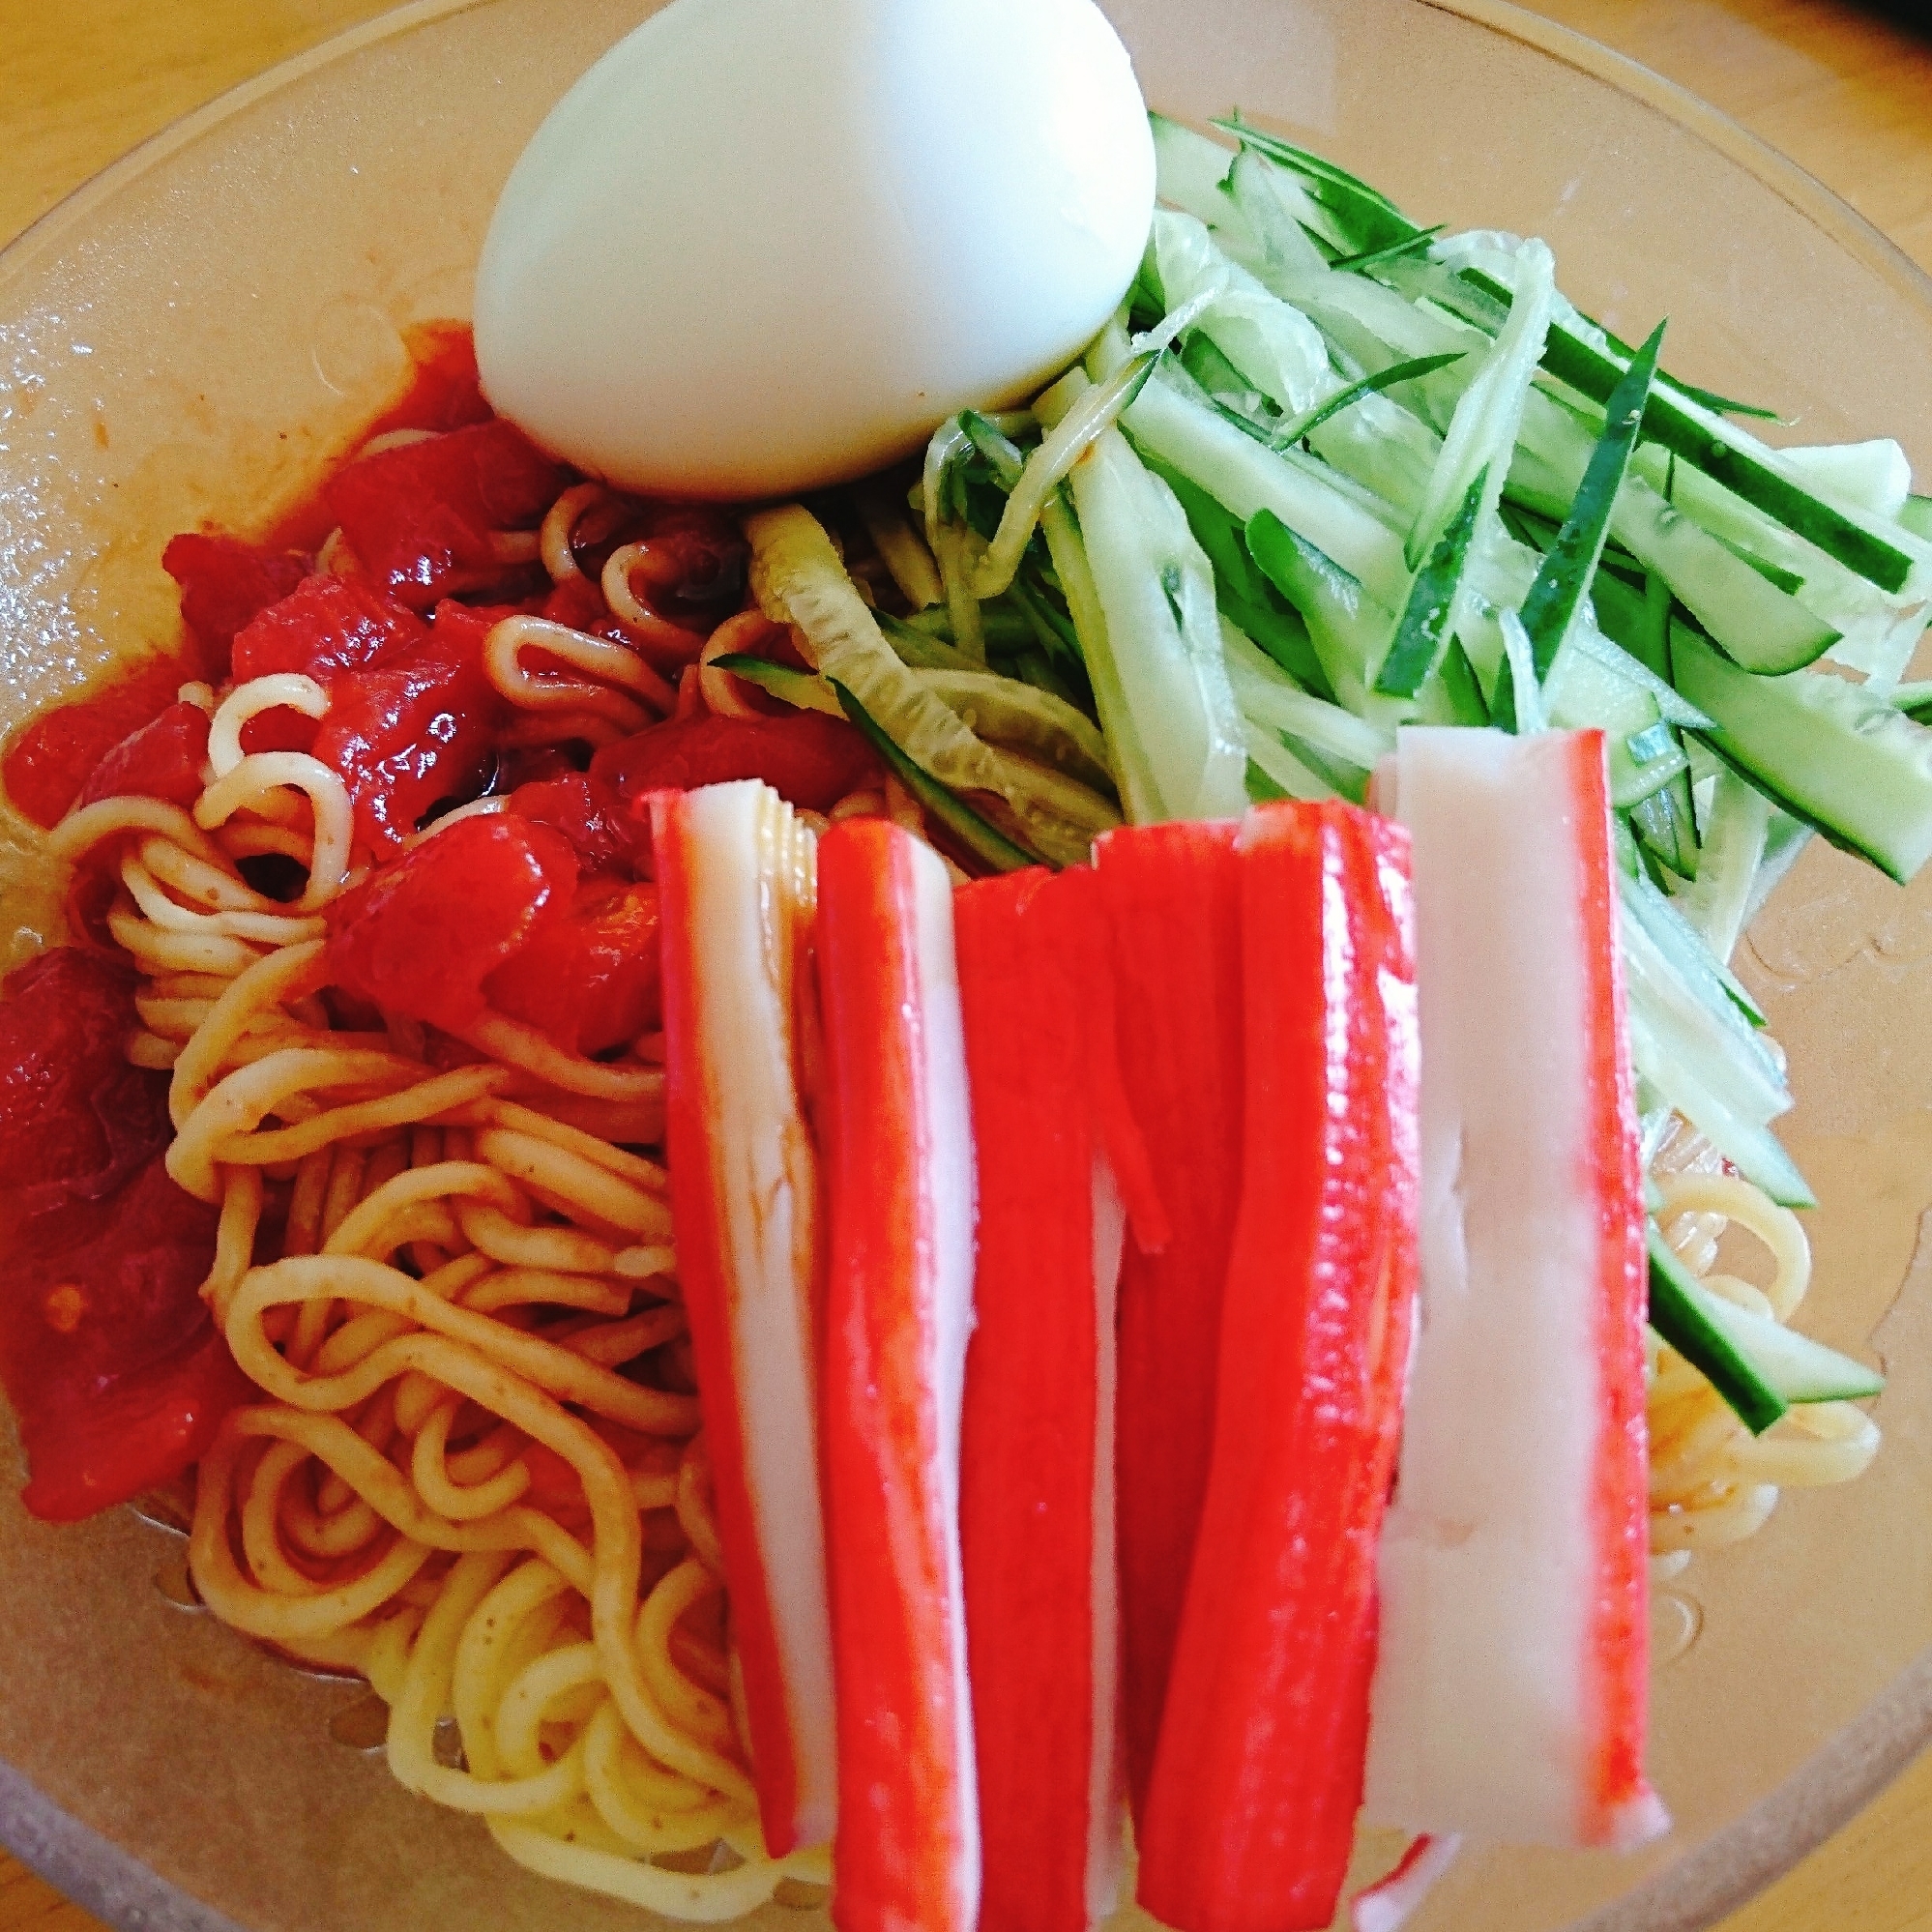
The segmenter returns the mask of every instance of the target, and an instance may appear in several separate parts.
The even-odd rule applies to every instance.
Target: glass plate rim
[[[1692,1853],[1569,1928],[1569,1932],[1703,1932],[1786,1873],[1870,1802],[1932,1739],[1932,1651],[1911,1665],[1851,1723],[1753,1807]],[[1932,310],[1932,276],[1810,172],[1691,91],[1588,36],[1507,0],[1416,0],[1418,4],[1519,42],[1643,104],[1751,174],[1907,301]],[[65,1895],[112,1926],[165,1932],[247,1932],[235,1922],[150,1869],[137,1857],[68,1815],[19,1773],[0,1762],[0,1844]],[[278,62],[161,128],[53,204],[0,249],[0,292],[116,192],[265,98],[366,47],[496,4],[498,0],[409,0]]]

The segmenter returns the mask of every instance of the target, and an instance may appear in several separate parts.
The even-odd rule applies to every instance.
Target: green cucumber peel
[[[1366,395],[1383,393],[1402,382],[1422,377],[1464,359],[1465,351],[1449,351],[1403,361],[1354,382],[1326,400],[1278,425],[1269,438],[1276,449],[1290,447]]]
[[[1150,452],[1136,446],[1142,462],[1173,491],[1198,542],[1213,566],[1217,604],[1228,619],[1316,695],[1332,700],[1335,695],[1310,641],[1303,619],[1251,556],[1244,524],[1210,492]]]
[[[1376,692],[1394,697],[1414,697],[1434,665],[1448,633],[1451,611],[1468,564],[1488,475],[1486,464],[1472,482],[1457,510],[1416,574],[1411,591],[1373,682]]]
[[[1745,443],[1744,435],[1701,408],[1681,387],[1664,378],[1654,384],[1641,422],[1644,434],[1883,591],[1895,594],[1906,584],[1913,559],[1780,472]],[[1597,404],[1607,404],[1627,365],[1559,319],[1548,329],[1541,366],[1553,376]],[[1489,300],[1508,305],[1511,291],[1479,270],[1466,267],[1458,278]]]
[[[968,410],[960,413],[957,421],[974,447],[987,461],[1002,487],[1010,491],[1023,472],[1026,460],[1025,454],[994,424],[979,412]]]
[[[1900,685],[1893,692],[1891,700],[1895,708],[1920,724],[1932,724],[1932,680]]]
[[[1418,230],[1409,236],[1384,246],[1338,258],[1329,265],[1334,272],[1361,273],[1426,248],[1444,229],[1445,224],[1437,223],[1429,227]]]
[[[902,662],[913,668],[968,669],[981,668],[979,661],[960,651],[935,629],[875,609],[873,614],[881,631]]]
[[[1660,321],[1617,385],[1606,405],[1606,425],[1592,454],[1572,506],[1539,568],[1521,610],[1521,621],[1530,639],[1537,675],[1546,679],[1599,564],[1618,494],[1622,487],[1654,379],[1665,325]]]
[[[1761,1374],[1735,1339],[1712,1319],[1706,1303],[1709,1295],[1670,1248],[1654,1221],[1646,1227],[1649,1267],[1649,1322],[1660,1338],[1698,1370],[1754,1436],[1762,1434],[1788,1412],[1789,1405]]]
[[[1700,407],[1712,413],[1773,422],[1781,420],[1777,410],[1744,402],[1673,377],[1673,386],[1682,394]],[[1615,337],[1606,332],[1611,343],[1620,353],[1628,354],[1630,350]]]
[[[1459,638],[1451,634],[1438,667],[1438,678],[1452,723],[1485,728],[1492,723],[1491,713],[1473,664]]]
[[[730,653],[712,659],[707,668],[726,671],[754,685],[794,707],[817,711],[836,717],[844,715],[836,697],[827,681],[813,673],[800,671],[749,654]]]
[[[1679,622],[1671,628],[1672,658],[1680,687],[1714,722],[1702,736],[1708,746],[1788,815],[1813,828],[1837,846],[1864,858],[1900,884],[1907,884],[1932,854],[1932,734],[1869,688],[1824,673],[1799,672],[1764,678],[1741,670],[1690,627]]]
[[[1216,119],[1212,124],[1301,178],[1313,199],[1346,229],[1357,252],[1379,250],[1411,239],[1420,231],[1386,196],[1334,163],[1248,124],[1239,113]]]
[[[996,870],[1004,872],[1027,868],[1041,864],[1039,860],[1007,836],[945,784],[918,766],[876,721],[847,686],[835,679],[829,682],[848,719],[859,729],[909,791],[977,857]]]

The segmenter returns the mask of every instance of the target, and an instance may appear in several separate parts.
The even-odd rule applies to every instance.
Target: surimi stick
[[[979,1178],[976,1327],[966,1364],[961,1530],[984,1854],[983,1924],[1009,1932],[1083,1932],[1113,1910],[1123,1855],[1114,1469],[1115,1315],[1126,1218],[1105,1147],[1099,1105],[1114,1046],[1110,1006],[1096,997],[1108,968],[1095,875],[1024,872],[969,886],[955,896],[956,942]]]
[[[974,1164],[948,871],[933,850],[884,820],[835,825],[819,845],[818,965],[827,1073],[829,1246],[823,1422],[836,1691],[839,1804],[833,1916],[841,1932],[972,1932],[979,1917],[981,1847],[958,1537],[960,1404],[972,1312]]]
[[[1234,850],[1236,822],[1135,827],[1096,840],[1096,864],[1112,938],[1121,1069],[1165,1210],[1169,1239],[1159,1244],[1129,1243],[1120,1291],[1118,1503],[1126,1757],[1130,1795],[1139,1819],[1151,1771],[1209,1466],[1218,1356],[1218,1311],[1240,1194],[1243,1048],[1239,876]]]
[[[1596,732],[1518,737],[1467,729],[1415,729],[1399,735],[1393,805],[1414,834],[1422,1039],[1422,1313],[1397,1485],[1382,1549],[1383,1630],[1367,1772],[1367,1811],[1375,1822],[1506,1841],[1629,1847],[1667,1830],[1666,1813],[1645,1780],[1648,1505],[1642,1328],[1645,1306],[1644,1212],[1624,1009],[1603,742]]]
[[[661,907],[668,1150],[681,1281],[698,1376],[766,1845],[773,1857],[831,1839],[836,1808],[831,1632],[819,1479],[814,1313],[818,1234],[817,1165],[799,1093],[797,996],[808,965],[814,899],[814,837],[777,794],[753,779],[653,798],[653,836]]]
[[[1177,1932],[1307,1932],[1330,1925],[1348,1865],[1360,1795],[1375,1633],[1375,1551],[1396,1450],[1414,1289],[1417,1068],[1407,839],[1401,829],[1344,804],[1262,805],[1245,815],[1237,840],[1245,1042],[1240,1205],[1222,1302],[1212,1459],[1141,1831],[1140,1903]]]

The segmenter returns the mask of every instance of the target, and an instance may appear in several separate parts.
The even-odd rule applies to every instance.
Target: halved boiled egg
[[[1092,0],[675,0],[601,58],[545,119],[511,175],[489,228],[476,284],[475,334],[483,383],[492,403],[547,449],[593,475],[635,491],[746,501],[846,481],[912,453],[948,415],[1018,401],[1072,359],[1107,320],[1135,275],[1151,221],[1155,163],[1144,105],[1125,47]]]

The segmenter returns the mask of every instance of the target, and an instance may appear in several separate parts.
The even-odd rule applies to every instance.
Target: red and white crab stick
[[[1413,833],[1422,1038],[1421,1318],[1397,1483],[1381,1552],[1382,1627],[1365,1793],[1376,1823],[1513,1842],[1631,1847],[1668,1828],[1645,1775],[1648,1506],[1642,1331],[1646,1302],[1644,1213],[1617,934],[1618,902],[1601,734],[1416,729],[1399,736],[1391,806]]]
[[[766,1845],[774,1856],[832,1837],[836,1793],[831,1629],[819,1478],[815,1302],[818,1233],[817,1163],[800,1094],[800,979],[809,968],[814,900],[813,836],[776,792],[750,779],[652,799],[654,845],[661,905],[668,1148],[682,1287],[698,1374]]]
[[[968,886],[955,898],[956,942],[979,1178],[976,1317],[965,1384],[961,1530],[984,1857],[983,1924],[1007,1932],[1084,1932],[1113,1910],[1123,1859],[1114,1468],[1115,1317],[1127,1215],[1106,1147],[1105,1098],[1118,1085],[1102,910],[1091,870],[1023,872]]]
[[[847,821],[819,842],[818,973],[825,1041],[829,1242],[823,1426],[836,1691],[839,1811],[832,1917],[842,1932],[972,1932],[979,1918],[981,1844],[958,1534],[960,1413],[974,1278],[974,1158],[948,872],[936,853],[887,821]]]
[[[1396,1452],[1415,1278],[1417,1047],[1406,835],[1399,827],[1341,803],[1252,808],[1238,833],[1245,1062],[1239,1208],[1220,1315],[1211,1464],[1140,1832],[1139,1902],[1178,1932],[1294,1932],[1330,1925],[1348,1865],[1360,1799],[1375,1631],[1375,1551]]]
[[[1128,1244],[1120,1290],[1118,1415],[1119,1554],[1124,1672],[1123,1724],[1129,1793],[1139,1821],[1152,1769],[1209,1468],[1219,1349],[1219,1311],[1240,1192],[1244,1066],[1239,871],[1235,822],[1137,827],[1105,834],[1095,845],[1096,867],[1112,935],[1112,960],[1125,1092],[1152,1162],[1168,1226],[1162,1243]]]

